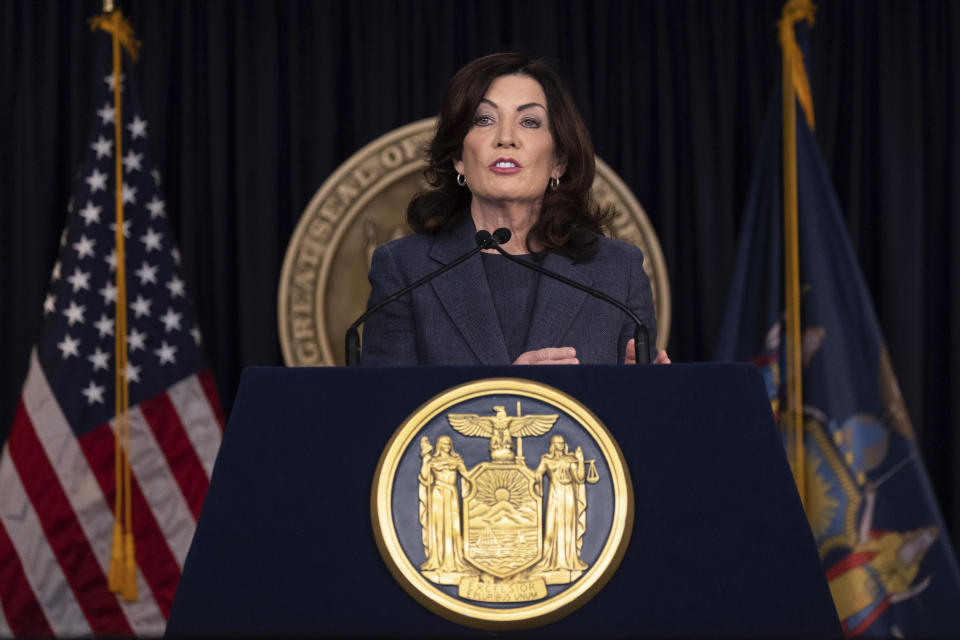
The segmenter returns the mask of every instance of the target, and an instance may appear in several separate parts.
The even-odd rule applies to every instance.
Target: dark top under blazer
[[[363,365],[502,365],[511,363],[479,255],[470,259],[380,310],[366,321],[363,332]],[[540,280],[525,351],[549,347],[574,347],[582,364],[623,363],[627,341],[633,337],[633,323],[622,311],[607,303],[544,275]],[[542,263],[543,267],[598,290],[628,305],[650,329],[651,362],[656,354],[656,323],[650,281],[643,268],[643,253],[633,245],[601,237],[596,255],[582,263],[556,254],[547,254]],[[469,251],[474,245],[475,226],[467,214],[462,223],[449,232],[432,235],[416,234],[393,240],[374,251],[369,277],[372,287],[368,308],[414,281]]]

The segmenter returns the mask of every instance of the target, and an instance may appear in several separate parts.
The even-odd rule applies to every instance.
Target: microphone
[[[490,239],[490,246],[510,261],[571,286],[592,296],[613,305],[625,313],[635,323],[634,334],[634,343],[635,357],[637,364],[649,364],[649,333],[647,327],[631,309],[622,303],[597,290],[567,278],[544,268],[536,264],[522,260],[505,251],[500,245],[508,242],[512,235],[510,230],[506,228],[498,228],[493,233]]]
[[[483,250],[493,248],[494,242],[491,233],[485,230],[479,230],[475,236],[476,247],[455,260],[437,269],[386,298],[363,313],[347,330],[345,336],[345,358],[347,367],[360,365],[361,349],[358,327],[369,317],[388,304],[397,300],[404,295],[448,271]]]

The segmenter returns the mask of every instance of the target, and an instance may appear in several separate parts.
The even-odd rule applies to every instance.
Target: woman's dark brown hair
[[[519,53],[496,53],[474,60],[461,69],[451,80],[445,92],[435,135],[427,150],[428,166],[424,174],[431,188],[415,196],[408,206],[407,221],[415,232],[436,233],[453,228],[468,212],[471,195],[468,189],[458,185],[453,162],[461,158],[463,141],[473,124],[476,109],[495,78],[507,75],[524,75],[533,78],[541,85],[547,100],[548,118],[557,156],[566,159],[566,168],[557,189],[546,188],[541,213],[528,235],[527,244],[579,259],[589,258],[595,253],[598,237],[612,212],[600,209],[591,201],[590,192],[595,173],[594,152],[588,131],[570,95],[555,72],[542,61],[531,59]]]

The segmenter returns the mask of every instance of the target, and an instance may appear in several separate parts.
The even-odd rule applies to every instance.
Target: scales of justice
[[[570,584],[590,567],[580,557],[586,526],[587,493],[585,484],[599,481],[594,460],[585,460],[580,445],[572,454],[562,435],[554,435],[535,469],[526,466],[522,438],[547,435],[560,415],[523,415],[518,400],[516,416],[508,416],[504,406],[493,406],[494,415],[447,413],[450,426],[464,436],[489,437],[490,460],[467,469],[450,436],[440,435],[433,446],[426,435],[420,440],[419,517],[426,560],[419,566],[423,576],[436,584],[458,586],[458,597],[484,602],[525,602],[547,597],[547,585]],[[548,480],[544,497],[544,476]]]

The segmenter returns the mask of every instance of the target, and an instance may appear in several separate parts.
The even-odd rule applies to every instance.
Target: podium
[[[758,372],[750,365],[678,364],[667,366],[304,368],[248,368],[244,373],[168,623],[167,634],[383,634],[451,636],[489,634],[455,624],[427,610],[406,593],[389,572],[376,547],[370,519],[370,493],[377,462],[391,435],[409,414],[436,395],[461,383],[487,378],[524,378],[552,386],[582,402],[604,423],[620,445],[632,476],[635,504],[632,538],[618,571],[595,597],[565,618],[531,631],[511,631],[506,634],[715,636],[720,635],[841,635],[839,623]]]

